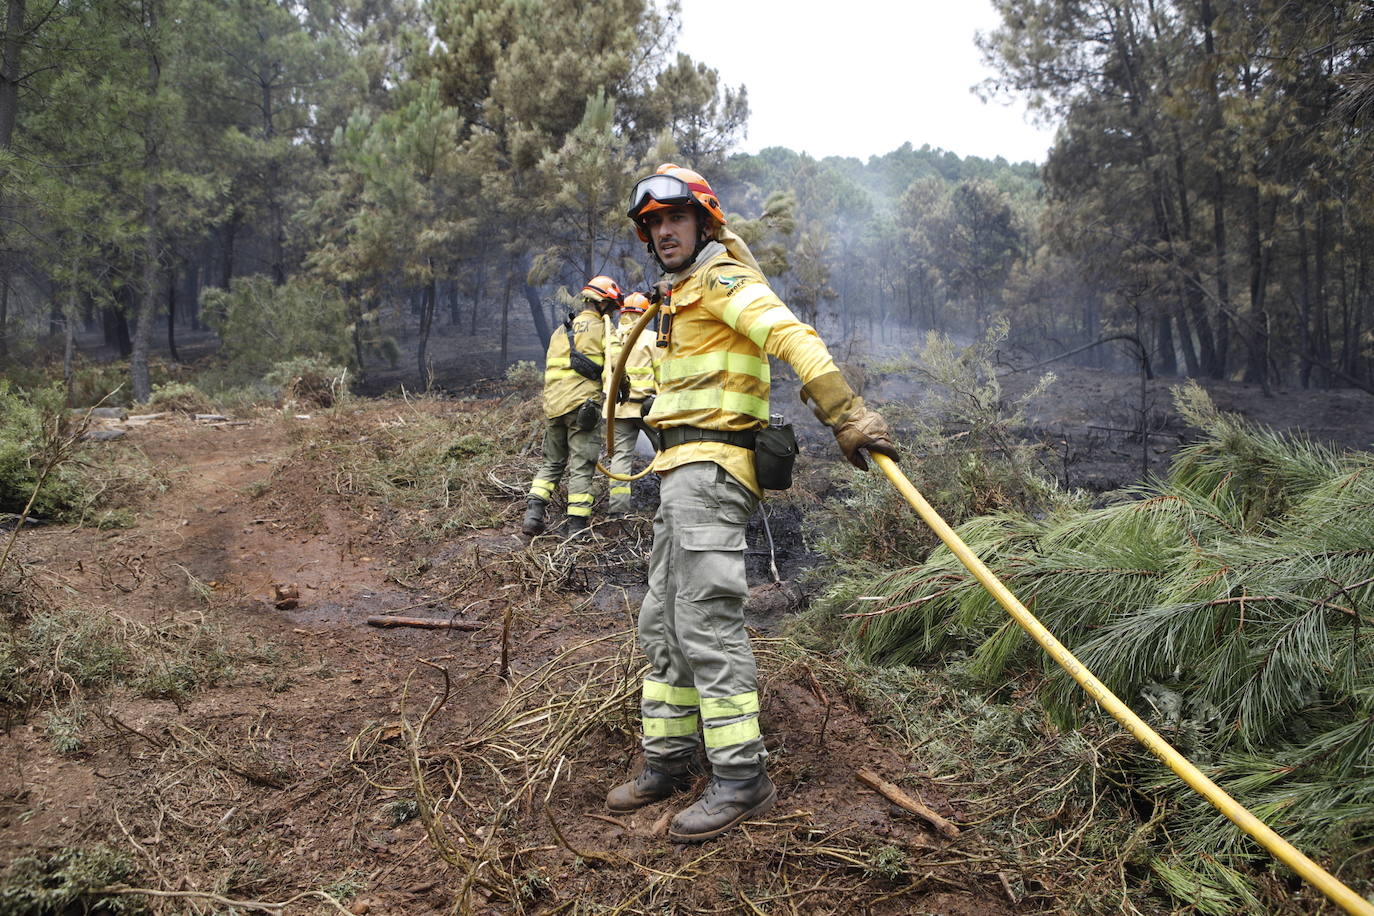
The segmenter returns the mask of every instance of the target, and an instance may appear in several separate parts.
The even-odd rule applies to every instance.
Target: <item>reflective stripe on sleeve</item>
[[[756,690],[742,694],[721,698],[706,698],[701,700],[700,706],[702,716],[707,719],[730,718],[760,712],[759,699]]]
[[[771,289],[764,283],[752,283],[737,290],[730,298],[729,303],[722,314],[722,320],[733,329],[738,330],[736,326],[741,313],[749,306],[772,293]]]
[[[724,351],[719,351],[693,356],[663,360],[659,372],[660,381],[664,382],[712,372],[725,371],[749,376],[766,383],[770,381],[770,367],[767,359],[747,354]]]
[[[655,418],[668,416],[680,412],[720,409],[747,415],[767,422],[769,414],[769,403],[767,399],[730,391],[712,390],[691,390],[659,394],[652,413]]]
[[[642,717],[643,735],[650,737],[677,737],[695,735],[697,728],[699,716],[695,713],[686,716],[669,718],[651,717],[646,716]]]
[[[787,319],[794,319],[792,312],[784,304],[769,309],[761,314],[753,323],[748,334],[749,339],[757,346],[763,348],[772,329],[778,322]]]
[[[665,683],[648,680],[643,680],[642,685],[642,695],[644,699],[664,702],[678,706],[695,707],[699,705],[699,695],[696,687],[685,687],[673,686]]]
[[[706,727],[703,731],[705,745],[709,748],[719,748],[741,744],[761,737],[757,715],[738,722],[716,727]]]

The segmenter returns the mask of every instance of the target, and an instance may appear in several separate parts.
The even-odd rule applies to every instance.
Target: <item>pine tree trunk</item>
[[[427,349],[437,300],[437,281],[431,272],[430,280],[424,289],[421,304],[419,339],[417,358],[420,377],[426,391],[432,387],[432,375],[427,364]]]
[[[5,359],[8,355],[8,330],[7,323],[10,288],[10,274],[8,269],[0,270],[0,359]]]
[[[1177,360],[1172,331],[1172,316],[1162,308],[1156,317],[1156,339],[1157,354],[1156,367],[1160,375],[1177,376]]]
[[[77,276],[79,276],[80,259],[73,255],[71,278],[68,294],[68,303],[66,311],[66,326],[64,338],[63,375],[66,394],[67,407],[78,406],[73,403],[73,390],[75,335],[75,327],[79,304]]]
[[[21,62],[23,27],[27,0],[8,0],[5,24],[5,37],[0,55],[0,150],[9,151],[17,118],[19,99],[19,83],[22,77]]]
[[[509,314],[513,280],[513,272],[508,269],[503,299],[501,315],[500,346],[500,370],[503,375],[508,364]]]
[[[1306,223],[1306,209],[1299,203],[1295,208],[1294,218],[1297,228],[1296,266],[1298,283],[1297,291],[1299,342],[1299,384],[1304,389],[1310,388],[1313,365],[1311,358],[1314,352],[1312,340],[1312,306],[1311,283],[1309,266],[1310,246]]]
[[[223,226],[222,236],[220,288],[230,290],[235,262],[237,234],[241,224],[241,217],[236,209]]]
[[[537,290],[527,282],[523,284],[523,291],[533,319],[535,332],[542,345],[546,345],[551,333],[551,324],[544,314]]]
[[[177,351],[175,329],[176,322],[177,280],[177,273],[175,267],[169,270],[167,278],[167,339],[170,358],[176,363],[180,363],[181,359]]]
[[[156,172],[156,155],[155,146],[150,156],[151,166],[144,196],[144,230],[145,234],[142,269],[142,290],[131,355],[131,379],[133,400],[146,403],[151,394],[149,363],[153,323],[157,312],[158,270],[158,234],[160,230],[159,194],[152,177]]]

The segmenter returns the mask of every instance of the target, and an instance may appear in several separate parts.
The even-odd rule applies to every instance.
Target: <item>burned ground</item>
[[[132,862],[122,882],[163,895],[130,894],[156,912],[226,912],[234,901],[293,902],[286,912],[471,913],[1006,913],[1097,910],[1050,852],[1014,855],[991,827],[1000,816],[1067,819],[1062,801],[1009,777],[1004,792],[917,764],[894,724],[839,663],[784,638],[781,625],[807,598],[799,573],[818,563],[810,507],[832,495],[822,486],[773,503],[749,530],[750,612],[761,668],[762,715],[781,801],[771,816],[703,847],[673,845],[664,830],[681,797],[630,816],[610,817],[601,799],[635,762],[638,670],[632,631],[651,539],[647,520],[602,524],[587,544],[542,537],[528,544],[516,534],[523,484],[534,463],[532,435],[482,474],[445,484],[443,502],[418,506],[379,496],[340,449],[423,423],[462,425],[512,408],[507,400],[372,401],[299,420],[290,413],[213,427],[174,417],[129,432],[119,447],[139,448],[170,481],[128,530],[43,528],[24,534],[19,549],[47,601],[126,622],[174,667],[193,643],[213,643],[223,663],[202,670],[194,689],[87,691],[80,747],[59,753],[43,715],[11,716],[0,750],[0,857],[45,857],[62,848],[110,847]],[[1061,454],[1070,484],[1105,489],[1130,483],[1141,445],[1128,420],[1139,385],[1134,378],[1074,369],[1029,420]],[[1364,393],[1265,398],[1240,386],[1219,386],[1217,402],[1279,427],[1296,426],[1353,446],[1374,440]],[[952,840],[861,784],[858,771],[871,769],[965,828]],[[464,629],[372,629],[366,618],[400,613],[461,623]],[[1153,429],[1146,453],[1157,462],[1187,436],[1165,417]],[[807,421],[804,439],[819,460],[834,449]],[[1099,869],[1125,883],[1130,831],[1119,861]],[[900,395],[902,380],[880,380],[873,400]],[[1117,740],[1110,729],[1080,736],[1085,748]],[[1047,829],[1047,850],[1078,842]],[[293,585],[300,598],[281,601],[277,587]],[[941,716],[938,697],[920,715]]]

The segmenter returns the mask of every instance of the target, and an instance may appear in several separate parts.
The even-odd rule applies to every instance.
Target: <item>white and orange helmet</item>
[[[623,296],[617,283],[609,277],[604,275],[598,275],[587,282],[582,289],[582,294],[599,300],[608,301],[619,304],[623,301]]]
[[[692,170],[668,162],[659,166],[655,173],[638,181],[632,190],[628,215],[634,222],[640,240],[647,243],[649,238],[642,221],[645,215],[656,210],[684,204],[695,204],[701,210],[708,225],[709,234],[714,234],[715,228],[726,223],[725,215],[718,198],[704,177]]]

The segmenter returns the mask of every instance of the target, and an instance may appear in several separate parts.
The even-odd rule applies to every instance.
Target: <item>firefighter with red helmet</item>
[[[606,350],[604,318],[621,305],[622,295],[617,283],[606,275],[589,279],[579,296],[580,310],[572,314],[553,332],[547,349],[543,401],[545,420],[543,462],[531,483],[521,531],[532,537],[545,531],[547,507],[565,469],[569,470],[566,534],[576,536],[588,528],[594,500],[592,485],[601,444],[599,407]]]
[[[653,334],[647,330],[630,340],[632,328],[648,308],[648,298],[641,292],[632,292],[625,296],[617,324],[607,330],[607,366],[614,365],[623,349],[629,349],[625,368],[626,390],[613,398],[609,389],[611,372],[606,372],[605,381],[607,403],[615,403],[614,448],[609,467],[611,473],[625,477],[632,471],[632,460],[643,422],[642,413],[646,404],[651,404],[656,389],[655,376],[659,350],[655,347]],[[609,485],[608,518],[617,518],[630,513],[632,492],[630,482],[612,479]]]
[[[744,557],[746,524],[762,495],[753,450],[758,432],[769,424],[769,356],[789,362],[803,382],[802,395],[820,420],[832,427],[845,458],[866,469],[865,449],[897,457],[886,423],[851,390],[815,329],[798,320],[771,289],[744,241],[729,230],[717,196],[700,173],[668,163],[634,185],[628,215],[664,273],[657,397],[645,421],[657,431],[662,449],[651,466],[662,478],[647,591],[638,619],[639,641],[649,663],[641,694],[643,765],[634,778],[608,792],[607,807],[616,812],[631,811],[666,798],[693,783],[688,769],[703,742],[713,773],[704,794],[671,821],[669,837],[686,843],[707,840],[772,809],[777,791],[766,771],[755,661],[744,626],[743,609],[747,592]]]

